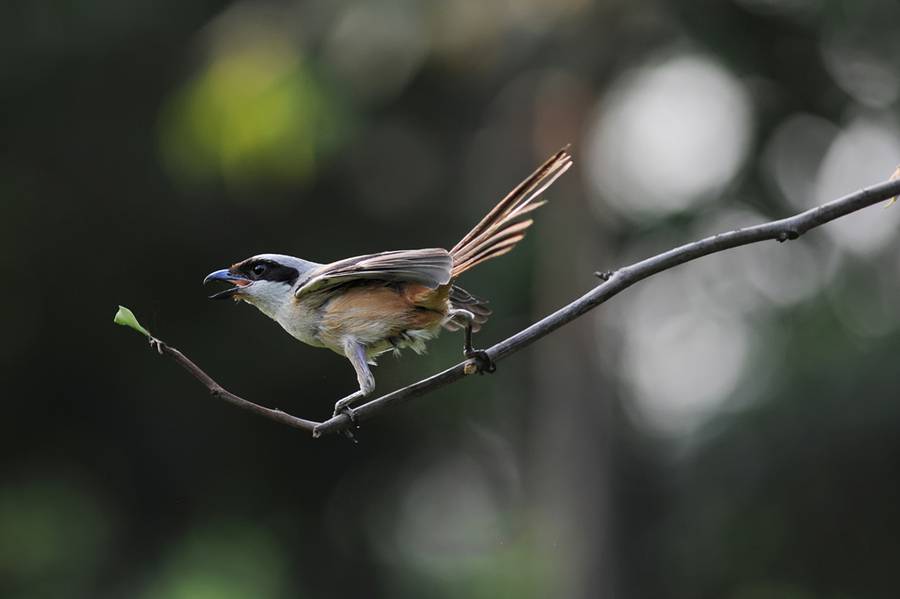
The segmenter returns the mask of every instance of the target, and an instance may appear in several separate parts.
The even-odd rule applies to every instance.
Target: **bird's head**
[[[295,257],[275,254],[260,254],[237,263],[226,269],[218,270],[209,274],[204,280],[204,284],[214,281],[224,281],[233,285],[210,296],[210,299],[230,299],[251,303],[268,316],[274,318],[280,308],[293,298],[293,289],[298,280],[310,270],[319,265]]]

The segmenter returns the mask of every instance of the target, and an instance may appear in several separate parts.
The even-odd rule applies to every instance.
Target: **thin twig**
[[[226,390],[193,362],[177,349],[169,346],[155,337],[150,337],[150,346],[155,349],[162,355],[168,355],[195,377],[209,390],[210,394],[240,408],[248,410],[259,415],[296,428],[312,433],[319,423],[295,417],[280,410],[267,408],[244,399]]]
[[[487,349],[488,356],[495,362],[502,360],[575,319],[636,283],[651,276],[697,258],[729,249],[766,240],[788,241],[826,223],[900,194],[900,180],[893,180],[869,187],[788,218],[718,234],[681,246],[614,271],[598,273],[603,282],[581,297],[521,331]],[[312,433],[314,437],[348,430],[354,425],[348,415],[340,414],[320,423],[296,418],[285,413],[260,406],[229,393],[178,351],[160,342],[161,352],[171,356],[203,383],[213,394],[233,404],[263,416]],[[432,376],[372,400],[354,409],[354,420],[359,423],[373,418],[390,405],[404,402],[455,382],[476,370],[474,360],[467,360]]]

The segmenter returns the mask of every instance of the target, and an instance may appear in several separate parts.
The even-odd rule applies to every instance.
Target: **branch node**
[[[595,271],[594,275],[604,281],[609,281],[617,271],[607,270],[609,271]]]
[[[792,228],[779,232],[777,239],[778,242],[782,243],[789,240],[794,240],[800,237],[800,233],[796,229]]]

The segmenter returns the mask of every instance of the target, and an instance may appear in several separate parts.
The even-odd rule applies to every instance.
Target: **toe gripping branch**
[[[478,349],[474,349],[472,343],[472,320],[467,322],[465,329],[464,352],[465,357],[472,360],[479,374],[492,373],[496,371],[496,364],[485,350]]]
[[[339,433],[354,444],[359,444],[355,436],[353,430],[359,428],[359,423],[354,410],[349,406],[344,406],[339,409],[335,409],[334,414],[332,418],[343,415],[349,419],[349,426],[339,429]],[[319,423],[313,430],[313,437],[318,438],[323,435],[322,425],[326,423]],[[332,421],[325,421],[329,423]]]
[[[348,417],[350,423],[349,427],[342,430],[341,434],[355,444],[358,442],[354,435],[353,429],[359,429],[359,423],[354,410],[351,406],[352,401],[345,401],[349,398],[337,402],[333,413],[333,417],[344,415]]]

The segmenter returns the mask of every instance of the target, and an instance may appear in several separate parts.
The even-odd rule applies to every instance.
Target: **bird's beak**
[[[237,293],[240,288],[250,284],[251,281],[243,277],[233,274],[229,269],[223,269],[211,273],[205,277],[203,283],[204,285],[211,281],[225,281],[233,284],[234,286],[209,296],[209,299],[225,299],[233,297]]]

